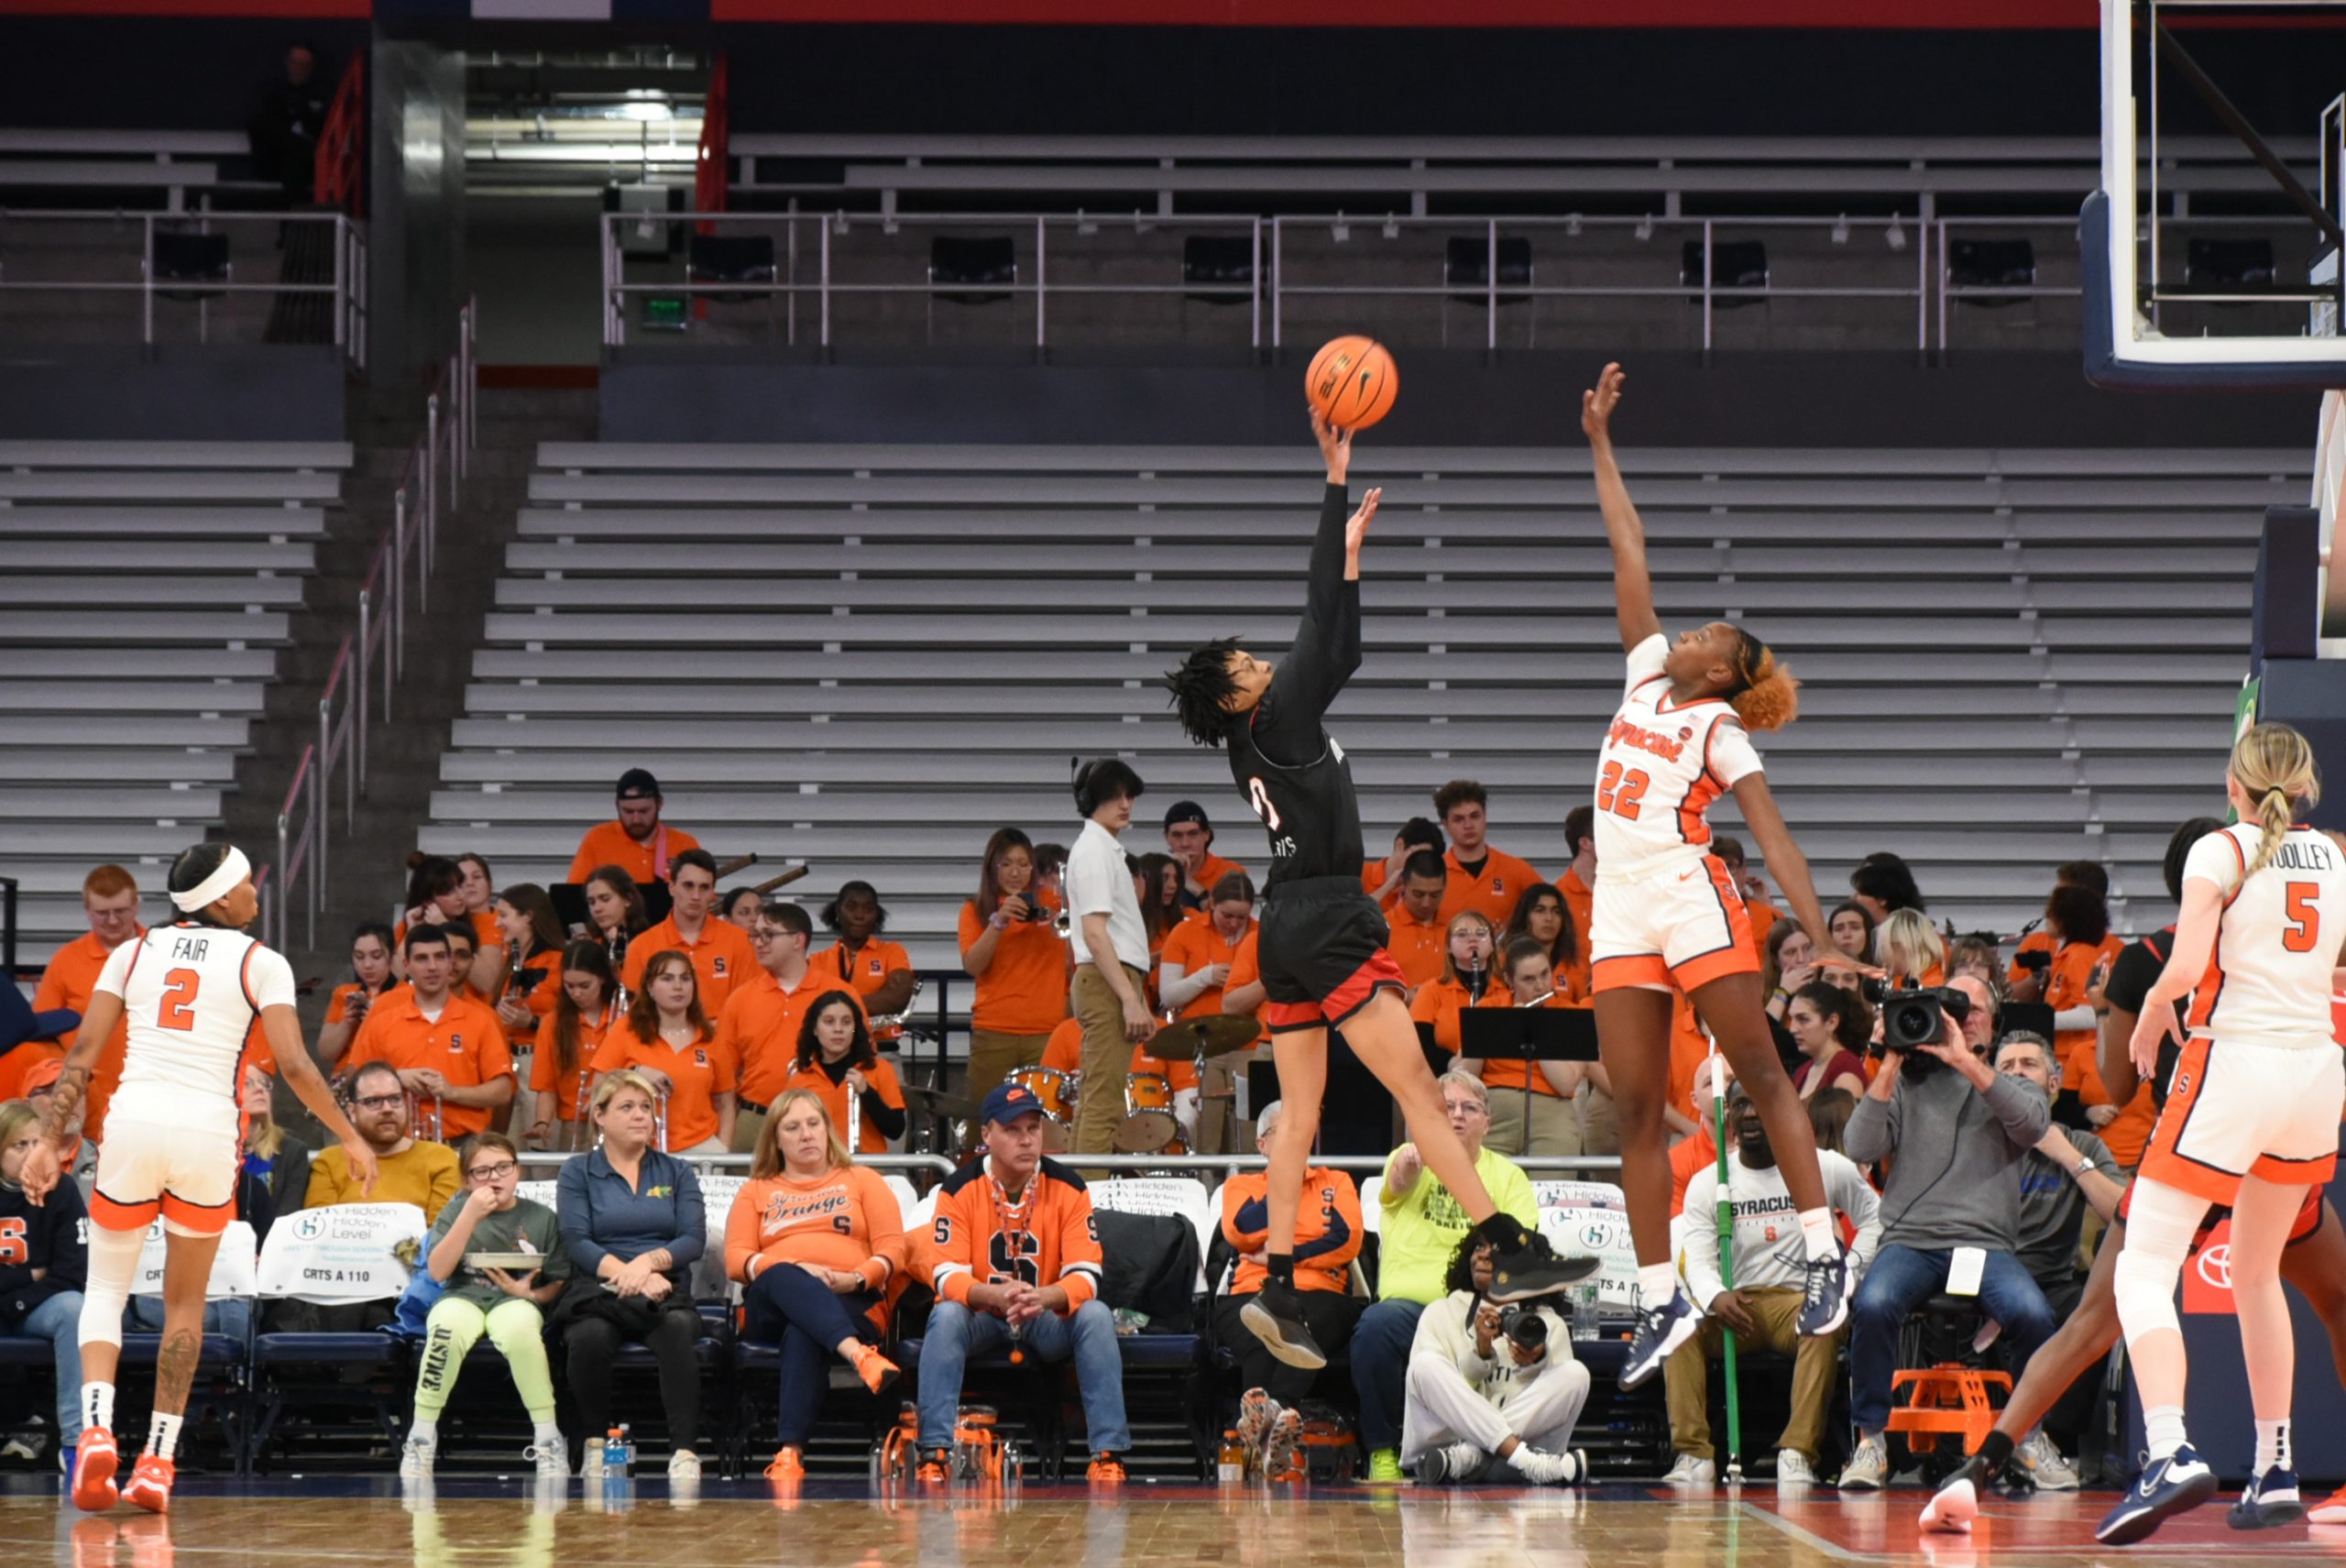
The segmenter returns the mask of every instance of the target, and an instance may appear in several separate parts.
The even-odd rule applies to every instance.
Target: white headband
[[[239,849],[230,845],[226,858],[218,869],[192,890],[170,894],[172,903],[182,914],[201,911],[227,895],[251,874],[250,861]]]

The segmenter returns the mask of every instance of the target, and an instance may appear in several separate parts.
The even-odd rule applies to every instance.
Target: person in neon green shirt
[[[1359,1398],[1361,1443],[1369,1452],[1371,1481],[1398,1482],[1404,1478],[1398,1460],[1409,1357],[1419,1318],[1427,1305],[1445,1294],[1445,1277],[1459,1242],[1474,1226],[1465,1210],[1422,1163],[1413,1144],[1396,1148],[1370,1195],[1378,1205],[1378,1300],[1364,1313],[1352,1339],[1352,1373]],[[1475,1170],[1499,1211],[1537,1230],[1538,1208],[1530,1179],[1516,1164],[1483,1146],[1490,1124],[1485,1086],[1474,1075],[1454,1069],[1438,1080],[1451,1125],[1475,1161]]]

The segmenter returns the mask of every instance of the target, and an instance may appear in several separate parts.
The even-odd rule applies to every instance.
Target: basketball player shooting
[[[1268,833],[1273,865],[1266,883],[1258,943],[1266,1010],[1287,1119],[1270,1158],[1267,1187],[1268,1280],[1243,1312],[1247,1325],[1284,1364],[1315,1369],[1326,1360],[1302,1320],[1293,1279],[1293,1246],[1303,1172],[1317,1136],[1327,1073],[1328,1029],[1338,1026],[1355,1055],[1394,1095],[1424,1162],[1466,1211],[1497,1255],[1489,1299],[1504,1304],[1553,1292],[1595,1271],[1595,1258],[1555,1259],[1537,1234],[1496,1209],[1448,1118],[1404,1002],[1406,981],[1386,948],[1389,927],[1362,886],[1363,833],[1347,758],[1322,726],[1326,712],[1361,661],[1359,554],[1382,496],[1372,488],[1347,518],[1351,433],[1330,426],[1315,410],[1311,422],[1326,466],[1326,487],[1309,569],[1308,602],[1286,662],[1276,669],[1226,638],[1198,649],[1166,678],[1183,729],[1196,744],[1228,747],[1233,778]]]
[[[1699,1327],[1700,1312],[1679,1292],[1670,1250],[1671,1175],[1662,1114],[1668,1097],[1672,990],[1685,992],[1758,1109],[1799,1213],[1807,1263],[1801,1334],[1830,1334],[1844,1321],[1851,1287],[1825,1195],[1807,1111],[1782,1068],[1762,1010],[1757,950],[1742,899],[1720,860],[1709,852],[1708,805],[1729,792],[1822,962],[1847,964],[1829,940],[1806,862],[1784,825],[1746,731],[1781,728],[1796,715],[1796,684],[1757,636],[1717,621],[1666,640],[1654,607],[1642,528],[1614,455],[1608,425],[1626,380],[1619,365],[1610,363],[1584,400],[1582,424],[1593,452],[1595,486],[1614,559],[1618,626],[1628,665],[1625,695],[1600,753],[1595,800],[1598,868],[1592,918],[1592,977],[1601,1053],[1618,1108],[1623,1185],[1639,1266],[1639,1320],[1619,1384],[1626,1389],[1649,1379]]]
[[[29,1201],[39,1205],[60,1179],[60,1155],[101,1047],[127,1019],[125,1062],[98,1155],[80,1334],[84,1426],[71,1490],[77,1508],[100,1512],[123,1497],[155,1513],[167,1511],[175,1474],[175,1449],[199,1355],[206,1288],[223,1231],[233,1218],[243,1128],[238,1099],[248,1040],[256,1018],[284,1080],[341,1145],[364,1194],[376,1180],[375,1155],[349,1124],[308,1052],[299,1026],[293,975],[285,959],[243,933],[259,913],[248,860],[230,844],[199,844],[177,857],[167,884],[180,918],[115,949],[102,971],[20,1181]],[[159,1215],[166,1230],[165,1316],[148,1442],[126,1488],[117,1488],[118,1448],[111,1429],[123,1318],[149,1224]]]

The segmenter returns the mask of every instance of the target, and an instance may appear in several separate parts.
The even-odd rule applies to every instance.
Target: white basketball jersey
[[[1761,762],[1737,714],[1725,699],[1673,703],[1664,664],[1669,644],[1658,632],[1629,652],[1625,696],[1600,751],[1595,802],[1595,832],[1599,876],[1618,876],[1698,855],[1713,838],[1705,815],[1711,802],[1742,778],[1761,770]]]
[[[2346,932],[2346,855],[2324,834],[2304,826],[2292,828],[2265,866],[2245,875],[2263,834],[2259,825],[2242,822],[2204,837],[2188,852],[2183,878],[2214,883],[2226,898],[2209,972],[2195,992],[2191,1025],[2194,1036],[2282,1047],[2333,1047],[2332,975]]]
[[[222,1108],[232,1117],[236,1110],[240,1065],[250,1027],[264,1007],[296,1003],[295,981],[287,959],[240,931],[194,923],[151,928],[142,938],[114,949],[93,989],[123,998],[127,1034],[126,1058],[113,1105],[126,1114],[178,1121]]]

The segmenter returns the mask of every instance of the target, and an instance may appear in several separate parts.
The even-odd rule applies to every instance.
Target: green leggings
[[[511,1297],[487,1310],[458,1297],[444,1297],[433,1308],[426,1321],[427,1331],[414,1400],[415,1414],[421,1419],[436,1420],[453,1392],[466,1355],[485,1332],[508,1362],[512,1379],[533,1422],[553,1421],[556,1404],[543,1338],[543,1317],[537,1303]]]

